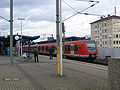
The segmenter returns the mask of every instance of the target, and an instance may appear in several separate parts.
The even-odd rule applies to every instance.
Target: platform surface
[[[6,56],[0,56],[0,90],[109,90],[108,83],[108,68],[107,66],[99,65],[88,63],[77,61],[70,60],[66,59],[63,59],[63,76],[61,77],[60,78],[57,74],[57,62],[55,57],[53,60],[49,60],[49,56],[47,56],[39,55],[39,58],[40,62],[38,63],[36,63],[33,61],[20,62],[20,58],[14,57],[13,60],[14,63],[12,67],[10,64],[10,58]]]

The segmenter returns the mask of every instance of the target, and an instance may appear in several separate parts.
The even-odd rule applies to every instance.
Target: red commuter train
[[[85,58],[89,58],[92,63],[96,58],[98,53],[98,51],[97,46],[94,40],[80,40],[76,41],[68,41],[63,43],[63,54],[64,56],[75,57]],[[49,49],[51,46],[54,50],[54,54],[56,55],[57,51],[56,43],[52,43],[48,42],[46,43],[42,43],[38,44],[30,45],[30,51],[32,51],[36,46],[37,48],[39,53],[42,54],[49,54]],[[29,50],[27,49],[29,48],[28,45],[24,46],[23,45],[23,50],[24,52]]]

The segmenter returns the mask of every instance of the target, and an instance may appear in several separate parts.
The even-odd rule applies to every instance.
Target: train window
[[[62,46],[63,51],[65,51],[65,46]]]
[[[48,47],[46,45],[45,50],[48,50]]]
[[[74,46],[71,46],[71,51],[74,51]]]
[[[68,46],[68,51],[70,51],[70,46]]]
[[[92,40],[87,40],[86,43],[88,48],[95,48],[95,42]]]
[[[53,45],[52,47],[53,53],[55,49],[55,48]]]
[[[44,50],[44,46],[42,46],[42,50]]]
[[[89,52],[95,52],[96,50],[96,46],[94,40],[88,40],[87,42],[86,40],[87,47]]]
[[[76,44],[74,47],[74,51],[78,51],[78,46]]]
[[[65,46],[65,51],[67,51],[67,46]]]
[[[49,51],[49,47],[47,45],[46,50]]]
[[[40,47],[38,47],[39,52],[40,51]]]

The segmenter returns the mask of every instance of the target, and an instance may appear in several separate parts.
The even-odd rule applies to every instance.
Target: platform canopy
[[[27,36],[23,35],[22,34],[22,39],[27,41],[28,40],[32,40],[30,41],[35,40],[41,37],[39,36]],[[10,39],[10,35],[6,36],[8,37],[2,36],[0,36],[0,41],[10,40],[8,39]],[[16,35],[13,35],[13,39],[14,41],[16,36],[20,39],[21,37],[21,35],[16,34]]]
[[[6,38],[4,36],[0,36],[0,41],[2,41]]]

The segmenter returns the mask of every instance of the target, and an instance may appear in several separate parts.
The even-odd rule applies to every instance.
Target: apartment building
[[[98,20],[91,23],[90,22],[91,26],[91,38],[92,40],[96,40],[98,47],[105,47],[116,48],[120,48],[120,16],[114,16],[116,15],[111,16],[109,15],[106,17],[100,17],[102,18]]]

